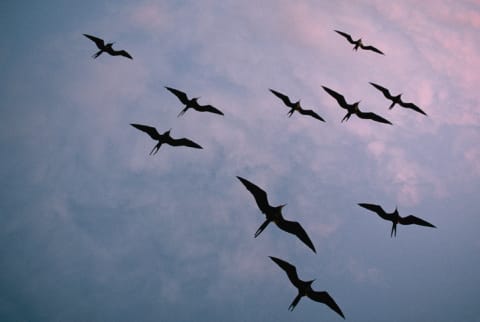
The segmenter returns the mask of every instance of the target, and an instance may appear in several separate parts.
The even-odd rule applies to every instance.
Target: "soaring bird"
[[[384,219],[392,222],[391,237],[396,236],[396,232],[397,224],[408,225],[414,224],[423,226],[436,228],[435,226],[428,222],[415,216],[411,215],[405,217],[401,217],[398,212],[397,207],[395,209],[393,213],[388,213],[383,210],[381,206],[373,204],[363,203],[359,203],[358,205],[364,208],[374,212],[379,216]]]
[[[211,105],[201,105],[196,101],[201,97],[197,97],[190,99],[188,99],[187,94],[179,90],[172,88],[168,87],[164,87],[176,96],[185,106],[185,108],[181,110],[177,117],[181,116],[182,115],[190,108],[192,108],[197,111],[202,112],[208,112],[215,113],[221,115],[225,115],[221,111]]]
[[[254,197],[259,208],[265,215],[266,219],[257,230],[254,235],[255,238],[267,227],[269,223],[273,221],[280,229],[295,235],[313,251],[316,253],[315,247],[305,231],[298,222],[288,221],[283,218],[282,209],[286,204],[273,207],[268,203],[267,195],[265,191],[249,181],[241,177],[237,176],[237,177]]]
[[[355,41],[353,39],[350,35],[344,32],[336,30],[333,30],[336,32],[346,38],[350,43],[354,45],[354,46],[353,50],[357,51],[359,47],[360,48],[366,50],[370,50],[380,54],[385,55],[383,52],[376,48],[372,46],[365,46],[363,43],[361,38]]]
[[[353,113],[358,117],[364,119],[370,119],[379,122],[388,124],[392,124],[391,122],[376,114],[371,112],[363,112],[359,109],[358,104],[359,106],[360,101],[356,102],[352,104],[348,104],[345,99],[344,96],[336,92],[335,91],[324,86],[322,86],[323,89],[334,98],[335,98],[337,102],[340,106],[348,111],[348,112],[341,121],[347,121]]]
[[[128,52],[124,50],[120,50],[118,51],[113,49],[112,47],[114,43],[109,43],[105,44],[104,40],[101,39],[87,34],[83,34],[84,36],[93,41],[100,50],[91,57],[95,58],[99,57],[98,56],[104,52],[105,52],[113,56],[118,56],[118,55],[126,57],[130,59],[134,59],[133,58]]]
[[[290,111],[286,114],[288,114],[290,118],[294,112],[294,111],[298,111],[300,114],[312,116],[312,117],[317,119],[325,123],[324,119],[312,110],[303,109],[300,104],[300,100],[294,103],[290,101],[289,97],[277,91],[270,89],[271,92],[276,96],[281,99],[286,106],[290,108]]]
[[[200,149],[202,149],[202,147],[196,143],[186,138],[175,139],[170,136],[171,129],[167,131],[160,135],[156,129],[156,128],[144,125],[138,124],[129,124],[132,126],[148,134],[153,140],[157,140],[158,142],[154,147],[150,153],[152,155],[156,154],[160,148],[162,144],[168,144],[172,146],[185,146]]]
[[[402,101],[401,98],[402,94],[395,96],[392,95],[387,88],[385,88],[377,84],[371,82],[369,83],[383,93],[384,96],[388,99],[392,101],[392,103],[389,107],[389,110],[393,108],[395,104],[397,104],[403,107],[412,109],[422,114],[427,115],[427,114],[416,105],[412,103],[407,103]]]
[[[298,294],[290,305],[288,310],[293,311],[296,306],[302,297],[305,296],[317,302],[323,303],[330,307],[334,311],[340,315],[341,317],[345,319],[345,317],[343,313],[332,297],[325,291],[318,292],[313,290],[311,286],[315,280],[305,281],[299,279],[297,273],[295,266],[285,261],[275,257],[269,256],[280,268],[284,270],[292,284],[298,289]]]

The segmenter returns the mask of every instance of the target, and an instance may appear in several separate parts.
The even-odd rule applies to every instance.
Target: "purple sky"
[[[480,83],[480,5],[478,1],[221,1],[92,1],[73,3],[50,1],[29,5],[11,1],[0,4],[0,22],[3,44],[0,48],[1,178],[0,219],[0,321],[341,321],[340,317],[323,305],[303,298],[293,313],[286,309],[297,293],[286,276],[267,256],[275,256],[296,265],[301,279],[316,279],[313,289],[329,291],[350,321],[476,321],[480,315],[480,250],[478,198],[480,191],[480,101],[477,88]],[[317,248],[317,255],[292,236],[271,225],[256,239],[252,236],[264,219],[250,194],[234,176],[244,177],[267,190],[272,206],[287,203],[283,216],[301,223]],[[362,202],[381,204],[389,212],[397,206],[402,215],[415,214],[439,227],[399,226],[396,238],[390,238],[390,224],[355,204]],[[172,128],[172,136],[191,138],[205,149],[162,147],[156,156],[148,156],[155,142],[128,124],[148,124],[163,132]],[[348,102],[361,101],[360,108],[389,118],[393,126],[353,118],[341,124],[344,112],[320,86],[324,85],[345,95]],[[221,109],[226,116],[189,111],[177,119],[182,104],[164,86],[177,88]],[[267,90],[271,88],[286,94],[324,117],[326,124],[297,113],[287,118],[288,109]],[[428,117],[397,106],[388,111],[390,103],[369,82],[379,83],[424,109]],[[90,57],[97,49],[84,32],[115,42],[114,48],[126,49],[135,59],[103,55],[94,60]],[[345,31],[384,51],[385,57],[369,51],[355,51],[334,29]]]

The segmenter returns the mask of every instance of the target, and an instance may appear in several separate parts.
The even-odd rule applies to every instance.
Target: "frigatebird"
[[[208,112],[215,113],[221,115],[225,115],[221,111],[211,105],[201,105],[197,102],[200,97],[191,98],[193,99],[188,99],[187,94],[179,90],[172,88],[168,87],[164,87],[176,96],[185,106],[185,108],[181,110],[177,117],[181,116],[182,115],[190,108],[192,108],[197,111],[202,112]]]
[[[358,205],[364,208],[374,212],[379,216],[384,219],[392,222],[391,237],[396,236],[396,230],[397,224],[408,225],[414,224],[423,226],[436,228],[435,226],[428,222],[415,216],[411,215],[405,217],[401,217],[398,212],[397,207],[395,209],[393,213],[388,213],[383,210],[381,206],[373,204],[363,203],[359,203]]]
[[[289,97],[279,92],[272,89],[269,89],[274,95],[281,99],[286,106],[290,108],[290,111],[287,113],[290,118],[294,112],[294,111],[298,111],[299,113],[304,115],[308,115],[323,122],[325,122],[325,120],[312,110],[303,109],[300,104],[300,100],[294,103],[289,99]]]
[[[150,153],[150,155],[157,153],[160,148],[162,144],[168,144],[172,146],[185,146],[193,148],[202,149],[202,147],[196,143],[186,138],[175,139],[170,136],[171,129],[167,131],[160,135],[156,129],[156,128],[144,125],[138,124],[129,124],[132,126],[148,134],[153,140],[157,140],[158,142],[154,147]]]
[[[266,219],[257,230],[254,235],[255,238],[267,227],[269,223],[273,221],[280,229],[295,235],[313,251],[316,253],[315,247],[305,231],[298,222],[288,221],[283,218],[282,209],[286,204],[281,205],[274,207],[269,204],[268,201],[266,192],[251,182],[241,177],[237,176],[237,177],[254,197],[259,208],[265,215]]]
[[[344,32],[336,30],[333,30],[336,32],[346,38],[350,43],[354,45],[354,46],[353,50],[357,51],[359,47],[360,48],[366,50],[370,50],[380,54],[385,55],[383,52],[376,48],[372,46],[365,46],[363,43],[361,38],[355,41],[353,39],[350,35]]]
[[[379,122],[388,124],[392,124],[391,122],[376,114],[371,112],[363,112],[359,109],[358,104],[359,106],[360,101],[356,102],[352,104],[348,104],[345,99],[344,96],[336,92],[335,91],[324,86],[322,86],[323,89],[334,98],[335,98],[337,102],[340,106],[348,111],[348,112],[344,117],[341,122],[348,120],[353,113],[358,117],[364,119],[370,119]]]
[[[402,94],[395,96],[392,95],[387,88],[385,88],[377,84],[371,82],[369,83],[383,93],[384,96],[388,99],[392,101],[392,103],[389,107],[389,110],[393,108],[395,104],[397,104],[403,107],[412,109],[422,114],[427,115],[427,114],[416,105],[412,103],[407,103],[402,101],[401,98]]]
[[[83,34],[84,36],[93,41],[100,50],[91,57],[95,58],[99,57],[98,56],[104,52],[105,52],[113,56],[118,56],[118,55],[133,59],[133,58],[127,51],[123,50],[114,50],[112,47],[114,43],[109,43],[105,44],[104,40],[101,39],[87,34]]]
[[[313,290],[311,286],[315,280],[305,281],[299,279],[297,273],[295,266],[285,261],[275,257],[269,256],[277,265],[285,271],[288,277],[291,282],[298,290],[298,294],[290,305],[288,309],[292,312],[302,297],[305,296],[317,302],[323,303],[330,307],[334,311],[340,315],[341,317],[345,319],[345,317],[343,313],[332,297],[325,291],[318,292]]]

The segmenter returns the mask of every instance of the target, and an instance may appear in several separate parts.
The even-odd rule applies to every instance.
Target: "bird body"
[[[274,95],[281,99],[286,106],[290,108],[290,111],[287,113],[290,118],[296,110],[299,113],[304,115],[308,115],[323,122],[325,122],[323,118],[321,117],[311,109],[304,109],[301,107],[300,100],[296,102],[292,102],[289,97],[279,92],[272,89],[269,89]]]
[[[376,48],[372,46],[365,46],[363,43],[361,38],[357,40],[353,40],[352,36],[344,32],[336,30],[333,30],[336,32],[346,38],[350,43],[354,45],[353,50],[357,51],[359,47],[360,48],[366,50],[370,50],[375,52],[379,54],[385,55],[383,52]]]
[[[340,106],[348,111],[344,117],[341,122],[346,121],[350,118],[353,113],[358,117],[364,119],[370,119],[374,121],[391,125],[392,123],[384,118],[374,113],[370,112],[364,112],[359,109],[359,105],[360,101],[356,102],[352,104],[348,104],[345,99],[344,96],[329,88],[322,86],[325,91],[335,99]]]
[[[86,37],[91,40],[95,43],[99,50],[99,51],[92,56],[94,59],[101,55],[104,51],[105,52],[113,56],[119,56],[117,55],[123,56],[130,59],[134,59],[133,58],[128,52],[124,50],[120,50],[118,51],[113,49],[113,44],[115,43],[109,43],[105,44],[104,40],[97,37],[86,34],[82,34]]]
[[[296,306],[299,302],[302,297],[306,296],[314,301],[324,303],[343,318],[345,319],[344,315],[340,308],[333,299],[327,292],[323,291],[319,292],[313,290],[311,285],[316,280],[304,281],[299,279],[297,273],[295,266],[285,261],[275,257],[269,256],[282,270],[284,270],[292,284],[297,288],[298,292],[297,296],[293,300],[288,309],[292,312]]]
[[[225,115],[220,110],[216,108],[211,105],[200,105],[197,100],[201,97],[197,97],[190,99],[188,98],[187,94],[177,89],[176,89],[169,87],[165,87],[165,88],[176,96],[185,106],[180,112],[178,115],[178,117],[182,115],[190,108],[191,108],[199,112],[209,112],[221,115]]]
[[[285,219],[282,214],[282,209],[285,205],[285,204],[273,207],[268,202],[267,195],[265,191],[249,181],[241,177],[237,176],[238,178],[254,197],[259,208],[265,215],[266,219],[254,234],[255,239],[272,221],[282,230],[295,235],[313,251],[316,253],[315,247],[305,231],[298,222],[289,221]]]
[[[158,133],[158,131],[153,127],[148,126],[139,124],[129,124],[132,126],[148,134],[153,140],[157,140],[158,142],[151,151],[150,155],[157,153],[160,148],[162,144],[167,144],[173,146],[185,146],[193,148],[202,149],[202,147],[196,143],[186,138],[175,139],[170,136],[170,129],[162,134]]]
[[[373,204],[363,203],[359,203],[358,205],[364,208],[374,212],[379,216],[384,219],[392,222],[391,237],[396,236],[396,232],[397,224],[408,225],[414,224],[429,227],[436,228],[434,225],[426,221],[415,216],[411,215],[405,217],[401,217],[396,206],[394,212],[390,213],[385,212],[381,206]]]
[[[397,104],[405,108],[413,109],[413,110],[418,112],[427,116],[427,114],[416,105],[412,103],[407,103],[401,100],[402,93],[396,96],[393,96],[388,89],[377,84],[370,82],[370,84],[383,93],[384,96],[388,99],[392,101],[391,106],[390,104],[389,109],[393,108],[395,104]]]

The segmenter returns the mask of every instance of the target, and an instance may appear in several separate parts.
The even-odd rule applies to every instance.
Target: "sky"
[[[314,281],[313,289],[329,291],[349,321],[480,321],[480,248],[478,196],[480,192],[480,42],[480,2],[472,0],[385,1],[381,0],[337,1],[215,1],[124,1],[6,1],[0,3],[0,115],[2,122],[0,129],[0,321],[338,321],[342,319],[325,305],[303,298],[292,313],[287,310],[297,291],[269,255],[295,264],[300,278]],[[316,255],[296,238],[271,224],[257,239],[253,235],[264,219],[251,195],[235,176],[242,176],[266,190],[272,205],[288,204],[282,211],[286,219],[300,222],[317,248]],[[172,137],[188,137],[203,146],[203,150],[165,146],[154,156],[147,155],[156,143],[129,123],[152,125],[162,132],[172,128]],[[414,214],[438,227],[398,226],[396,238],[390,238],[390,223],[356,204],[377,203],[390,212],[397,207],[402,216]],[[345,113],[320,86],[326,86],[345,95],[347,101],[391,120],[392,126],[352,117],[342,124]],[[164,86],[176,88],[222,110],[225,116],[191,111],[178,118],[182,105]],[[296,113],[288,119],[288,109],[268,89],[278,90],[324,117],[325,123]],[[84,33],[115,42],[114,48],[128,50],[134,60],[102,54],[97,60],[90,57],[98,50]],[[428,116],[390,104],[369,82],[378,83],[421,107]],[[368,51],[357,50],[333,30],[342,30],[385,52],[385,56]]]

